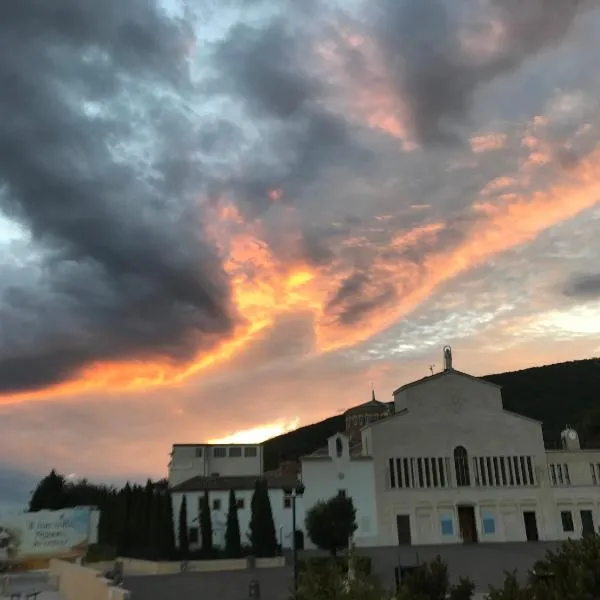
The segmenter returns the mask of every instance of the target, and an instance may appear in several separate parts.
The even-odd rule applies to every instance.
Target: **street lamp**
[[[305,490],[305,487],[302,482],[298,482],[294,488],[283,489],[285,490],[283,491],[291,497],[292,505],[292,552],[293,574],[293,594],[294,600],[297,596],[298,582],[298,568],[297,551],[296,528],[296,498],[302,496]]]

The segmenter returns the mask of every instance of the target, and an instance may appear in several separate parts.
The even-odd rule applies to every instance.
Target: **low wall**
[[[181,569],[181,562],[177,561],[161,562],[156,562],[138,559],[126,558],[117,558],[123,565],[123,571],[125,575],[162,575],[179,573]],[[187,566],[187,571],[192,572],[210,572],[244,570],[249,568],[249,562],[247,558],[240,559],[228,559],[193,561],[188,561]],[[285,566],[285,557],[274,557],[272,558],[257,558],[255,561],[255,568],[273,568]],[[107,568],[107,563],[102,563],[100,570],[96,565],[92,565],[92,568],[102,571],[108,570],[113,566]]]
[[[51,559],[49,568],[51,577],[65,600],[129,600],[130,592],[121,588],[110,585],[110,582],[102,577],[97,570],[57,559]]]

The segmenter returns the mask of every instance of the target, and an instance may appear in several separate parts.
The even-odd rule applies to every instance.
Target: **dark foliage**
[[[278,551],[278,547],[276,533],[268,491],[267,482],[263,479],[257,479],[251,502],[251,517],[249,527],[249,540],[253,550],[254,555],[258,557],[269,557],[277,555]]]
[[[239,558],[242,552],[238,514],[237,502],[234,491],[230,489],[229,498],[229,502],[226,527],[225,540],[225,547],[227,558]]]
[[[102,558],[116,555],[150,559],[174,559],[174,534],[171,501],[166,480],[156,482],[148,481],[145,486],[127,484],[121,490],[114,487],[93,484],[85,480],[70,482],[53,470],[50,474],[42,479],[36,488],[31,498],[29,509],[35,511],[47,509],[54,510],[79,506],[92,506],[100,509],[99,542],[96,554]]]
[[[506,409],[544,422],[544,435],[547,447],[557,448],[560,432],[567,423],[578,428],[583,445],[600,448],[600,410],[597,406],[597,399],[600,394],[600,359],[594,358],[531,368],[519,371],[488,375],[484,379],[502,386],[504,405]],[[345,431],[345,420],[342,414],[298,429],[266,441],[264,445],[265,469],[274,469],[283,461],[298,460],[300,456],[309,454],[326,445],[327,439],[336,433]]]
[[[457,584],[450,585],[447,565],[438,557],[432,561],[421,565],[405,578],[397,595],[398,600],[470,600],[474,592],[474,583],[466,578],[461,578]]]
[[[181,558],[187,559],[189,556],[189,540],[188,529],[187,506],[186,498],[184,495],[180,506],[178,530],[179,540],[179,551]]]
[[[200,513],[199,517],[200,521],[201,537],[201,547],[203,556],[207,558],[211,557],[214,552],[211,513],[209,502],[208,490],[206,491],[200,501]]]
[[[339,494],[326,501],[317,502],[307,513],[305,523],[308,535],[314,544],[319,548],[330,552],[335,557],[338,550],[346,548],[350,537],[357,528],[356,519],[356,511],[352,499],[341,494]]]

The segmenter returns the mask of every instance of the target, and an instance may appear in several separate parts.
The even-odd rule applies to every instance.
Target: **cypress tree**
[[[256,481],[254,493],[251,502],[251,517],[249,529],[250,542],[253,549],[253,553],[258,557],[268,557],[277,555],[277,538],[270,501],[267,482],[264,478]]]
[[[234,490],[230,490],[229,497],[229,504],[227,518],[225,538],[226,554],[228,558],[237,558],[241,556],[241,548],[240,529],[238,516],[237,501],[235,495]]]
[[[213,539],[211,515],[209,500],[208,490],[205,490],[204,494],[200,502],[200,513],[199,517],[201,534],[202,551],[206,558],[210,557],[213,552]]]
[[[179,549],[181,558],[186,559],[189,554],[188,523],[187,520],[187,506],[186,497],[183,495],[179,515]]]
[[[166,489],[161,491],[160,499],[161,511],[160,530],[161,530],[159,543],[160,547],[160,557],[164,559],[171,560],[175,554],[175,541],[174,520],[172,500],[169,491]]]

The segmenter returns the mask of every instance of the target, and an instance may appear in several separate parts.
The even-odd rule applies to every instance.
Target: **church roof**
[[[447,369],[439,372],[408,383],[394,390],[393,395],[408,388],[414,386],[451,374],[458,375],[480,383],[500,389],[502,386],[496,384],[479,377],[474,376],[454,369]]]
[[[344,414],[347,414],[365,409],[372,408],[388,408],[388,403],[379,401],[376,399],[374,389],[372,392],[372,396],[371,400],[356,406],[350,408],[350,409],[346,410]]]

